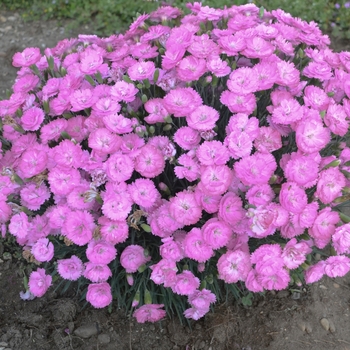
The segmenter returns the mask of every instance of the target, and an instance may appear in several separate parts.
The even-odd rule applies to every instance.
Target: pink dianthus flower
[[[201,262],[205,262],[211,258],[214,254],[213,250],[205,241],[201,229],[197,228],[193,228],[186,236],[184,240],[183,244],[185,251],[186,256],[201,263]]]
[[[227,283],[236,283],[240,280],[245,281],[251,268],[250,255],[240,250],[236,250],[234,251],[229,251],[221,256],[218,261],[217,266],[219,274],[219,278],[223,280]]]
[[[279,199],[282,207],[289,211],[296,214],[301,213],[307,204],[307,197],[305,191],[299,186],[295,183],[291,182],[283,183],[281,189],[279,196]]]
[[[86,300],[91,303],[91,305],[95,307],[96,308],[103,308],[109,305],[111,302],[113,298],[112,297],[111,289],[110,285],[106,282],[102,282],[102,283],[91,284],[88,286],[88,290],[86,296]]]
[[[62,233],[69,239],[78,246],[82,246],[88,243],[92,239],[93,235],[93,231],[95,228],[94,220],[92,216],[89,212],[85,211],[72,211],[68,213],[65,221],[62,228]]]
[[[200,143],[201,139],[200,135],[198,131],[186,126],[180,128],[175,132],[174,136],[174,140],[179,146],[185,150],[191,150],[193,149]]]
[[[133,183],[128,186],[128,190],[130,194],[133,201],[141,207],[147,208],[151,208],[160,197],[160,195],[155,186],[152,180],[146,179],[136,179]]]
[[[176,280],[175,284],[171,287],[174,293],[176,293],[180,295],[188,295],[186,296],[193,294],[200,284],[200,282],[199,278],[195,277],[193,273],[190,271],[186,270],[176,276]]]
[[[206,192],[212,195],[221,195],[225,193],[228,189],[232,181],[234,176],[232,170],[228,166],[224,165],[211,165],[203,167],[201,176],[201,183]]]
[[[164,98],[164,104],[165,108],[169,111],[169,113],[174,115],[174,117],[179,117],[188,116],[199,107],[202,103],[202,99],[199,94],[199,93],[189,87],[187,88],[177,88],[170,91]]]
[[[91,282],[98,283],[105,282],[109,279],[108,278],[112,276],[112,272],[108,266],[109,265],[102,264],[98,264],[90,262],[88,262],[83,265],[85,265],[85,269],[83,274],[85,278],[89,279]]]
[[[37,241],[33,246],[31,250],[31,252],[34,256],[35,259],[41,262],[44,262],[49,261],[53,258],[54,254],[54,247],[52,243],[46,238],[41,238],[37,240]]]
[[[145,255],[145,249],[142,247],[138,245],[130,245],[125,248],[121,254],[120,258],[120,262],[121,264],[125,269],[127,273],[133,273],[137,271],[140,267],[150,260],[151,260],[151,257]]]
[[[71,258],[65,259],[59,259],[58,261],[57,270],[60,276],[65,279],[69,280],[74,281],[79,279],[83,272],[83,264],[81,260],[76,256],[72,254]]]
[[[135,170],[143,176],[147,178],[152,178],[157,176],[162,173],[165,167],[165,162],[164,157],[161,151],[155,147],[150,145],[146,145],[141,148],[140,153],[135,159]]]
[[[248,185],[258,185],[267,183],[277,168],[277,164],[273,155],[269,153],[265,154],[258,152],[254,154],[243,158],[239,161],[235,163],[234,168],[237,178],[242,181],[243,184]]]
[[[22,188],[20,192],[21,198],[21,204],[31,210],[39,210],[41,206],[46,200],[50,198],[50,193],[45,183],[40,184],[42,185],[37,185],[33,183],[29,183],[24,187]]]
[[[90,262],[98,264],[108,264],[116,258],[117,252],[114,246],[114,245],[109,242],[102,240],[91,240],[88,245],[86,251],[86,255]]]
[[[339,169],[331,167],[331,168],[324,170],[320,172],[319,177],[317,184],[317,188],[316,195],[324,204],[328,204],[335,200],[337,197],[341,196],[341,192],[343,188],[344,188],[346,184],[346,180],[345,176],[341,173]]]
[[[210,130],[214,128],[219,118],[219,113],[213,108],[209,106],[203,105],[195,109],[192,113],[187,116],[186,120],[188,124],[188,126],[196,130],[201,131],[205,131]]]
[[[41,297],[46,293],[47,289],[51,286],[52,282],[52,278],[50,275],[46,275],[45,271],[43,268],[39,268],[35,271],[33,271],[30,275],[28,284],[30,292],[35,296],[37,297]]]
[[[166,316],[166,312],[165,311],[160,309],[165,306],[162,304],[145,304],[137,309],[133,314],[133,315],[137,320],[138,323],[152,322],[156,322],[160,320]]]
[[[197,204],[194,193],[185,190],[176,194],[176,196],[170,199],[170,205],[169,207],[170,213],[175,219],[178,222],[183,226],[195,224],[198,222],[202,215],[202,208]]]

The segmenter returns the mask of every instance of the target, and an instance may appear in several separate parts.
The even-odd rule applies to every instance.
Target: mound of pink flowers
[[[160,320],[171,308],[171,295],[183,301],[185,317],[197,320],[205,315],[220,296],[216,292],[219,280],[253,292],[284,289],[293,284],[316,282],[325,274],[331,277],[344,276],[350,269],[350,219],[342,211],[343,203],[349,199],[350,149],[345,142],[349,127],[350,107],[350,52],[334,53],[329,47],[329,38],[321,33],[316,23],[307,23],[280,10],[269,12],[261,10],[252,4],[221,9],[213,9],[196,2],[187,6],[191,13],[184,16],[179,9],[167,6],[137,18],[126,33],[103,38],[85,35],[62,41],[42,55],[38,48],[27,48],[13,57],[13,66],[20,68],[10,98],[0,102],[2,130],[0,217],[3,236],[14,237],[23,248],[23,256],[40,266],[30,275],[28,287],[31,296],[41,297],[52,284],[51,271],[70,281],[83,280],[88,283],[86,298],[95,308],[103,308],[123,297],[135,309],[134,314],[139,322]],[[331,257],[315,260],[319,251],[332,252]]]

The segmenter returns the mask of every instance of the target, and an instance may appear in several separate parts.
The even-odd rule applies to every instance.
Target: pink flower
[[[224,165],[213,165],[211,166],[207,166],[203,167],[201,178],[201,183],[204,189],[208,194],[215,195],[221,195],[225,193],[228,189],[233,179],[233,172],[228,166]]]
[[[294,269],[300,266],[306,259],[306,255],[311,253],[312,249],[308,246],[308,244],[303,241],[297,242],[296,238],[292,238],[285,246],[283,249],[282,255],[281,255],[285,265],[290,269]]]
[[[35,296],[37,297],[41,297],[46,293],[47,289],[51,286],[52,282],[52,278],[50,275],[46,275],[45,270],[42,268],[38,268],[37,271],[33,271],[30,275],[28,284],[30,292]]]
[[[201,144],[197,149],[196,154],[201,164],[206,165],[225,165],[229,159],[229,154],[227,149],[221,142],[213,140],[214,141],[206,141]]]
[[[25,213],[21,212],[17,214],[16,214],[11,217],[10,223],[8,227],[11,234],[20,239],[23,239],[27,236],[29,227],[28,217]]]
[[[112,96],[116,98],[117,101],[131,102],[135,100],[135,96],[138,92],[139,90],[132,83],[128,83],[124,81],[117,81],[115,85],[111,87],[111,91],[110,92]]]
[[[91,284],[89,284],[88,289],[86,296],[86,300],[91,303],[91,305],[95,307],[96,308],[103,308],[109,305],[112,301],[112,296],[111,289],[110,285],[106,282]]]
[[[147,178],[152,178],[157,176],[162,173],[165,167],[164,157],[161,151],[155,147],[151,145],[146,145],[141,148],[140,153],[135,159],[135,170],[143,176]]]
[[[327,112],[324,118],[324,122],[327,127],[335,134],[340,136],[344,136],[347,132],[349,128],[349,124],[348,117],[343,107],[343,106],[335,104],[330,104],[327,110]]]
[[[214,254],[212,249],[205,241],[202,232],[199,228],[193,228],[186,236],[183,243],[185,251],[186,256],[190,258],[199,262],[205,262],[211,258]]]
[[[272,114],[272,120],[274,123],[288,125],[294,122],[301,120],[303,117],[303,109],[297,101],[297,100],[293,99],[289,98],[291,99],[282,99],[279,104],[279,105],[274,108]]]
[[[331,68],[327,62],[316,62],[312,61],[304,68],[303,73],[306,77],[320,79],[318,80],[324,81],[329,80],[332,76],[332,72]]]
[[[346,184],[346,180],[345,176],[341,173],[339,169],[331,167],[331,168],[324,170],[320,172],[319,177],[317,184],[317,188],[316,195],[324,204],[328,204],[335,200],[337,197],[341,196],[341,192],[343,188],[344,188]]]
[[[218,44],[219,44],[223,51],[223,53],[225,53],[229,56],[235,56],[246,47],[246,42],[245,38],[237,34],[233,35],[227,35],[223,36],[218,40]]]
[[[206,65],[207,69],[213,74],[218,77],[222,77],[226,76],[231,73],[231,69],[228,65],[227,62],[222,60],[219,56],[215,56],[211,55],[207,60]]]
[[[91,48],[92,47],[87,47],[80,55],[80,69],[82,73],[89,75],[95,74],[101,67],[103,63],[103,57],[100,52]]]
[[[48,157],[46,149],[40,149],[28,148],[22,155],[18,167],[21,172],[23,177],[30,178],[44,171],[47,167]]]
[[[58,261],[57,270],[61,277],[68,280],[74,281],[79,279],[83,272],[83,263],[77,256],[73,255],[68,259],[59,259]]]
[[[79,171],[75,169],[59,166],[55,166],[49,173],[48,177],[48,181],[50,186],[51,191],[55,194],[63,196],[68,195],[76,186],[80,184],[81,177]]]
[[[86,262],[88,263],[85,263],[85,270],[83,274],[85,278],[89,279],[90,281],[96,283],[105,282],[109,279],[108,278],[112,276],[112,272],[108,266],[109,265],[102,264],[98,264],[90,262]]]
[[[144,106],[145,110],[150,114],[146,117],[145,116],[145,121],[149,124],[154,124],[158,122],[164,122],[165,118],[167,117],[169,113],[168,112],[164,106],[163,101],[163,99],[159,98],[154,98],[147,101]]]
[[[226,137],[224,142],[227,147],[232,158],[237,159],[249,156],[251,153],[253,145],[253,139],[246,132],[242,132],[238,130],[235,130],[232,132]]]
[[[324,270],[326,275],[332,278],[345,276],[350,270],[350,259],[346,256],[338,255],[340,256],[332,256],[325,260],[325,265]]]
[[[53,258],[54,254],[54,247],[52,243],[46,238],[41,238],[37,240],[37,241],[33,246],[31,250],[31,252],[34,256],[35,259],[41,262],[44,262],[49,261]]]
[[[188,126],[196,130],[203,131],[205,131],[210,130],[214,128],[219,118],[219,113],[213,108],[209,106],[201,105],[203,106],[200,106],[188,116],[187,116],[186,120],[188,124]]]
[[[132,273],[136,272],[139,268],[151,259],[151,257],[145,255],[145,249],[142,247],[138,245],[128,245],[123,251],[120,257],[120,262],[121,264],[125,269],[127,273]]]
[[[176,293],[180,295],[186,295],[188,296],[194,293],[197,288],[199,287],[200,283],[200,282],[199,278],[195,277],[193,273],[190,271],[186,270],[176,276],[176,280],[175,284],[171,287],[174,293]]]
[[[301,213],[307,204],[307,197],[305,191],[296,184],[292,182],[289,182],[282,184],[281,190],[279,195],[279,199],[282,207],[289,211],[296,214]]]
[[[124,182],[130,179],[134,170],[134,163],[132,159],[127,155],[117,152],[110,156],[105,163],[106,173],[109,179],[116,182]]]
[[[95,229],[95,225],[94,220],[92,216],[89,212],[85,211],[70,211],[67,215],[62,228],[62,233],[69,239],[78,246],[82,246],[88,243],[92,239],[93,235],[93,230]]]
[[[90,133],[88,141],[90,147],[95,150],[104,153],[112,153],[116,152],[119,148],[121,144],[121,137],[110,132],[108,129],[104,128],[98,128]]]
[[[99,223],[101,226],[100,230],[102,238],[106,241],[109,242],[114,245],[120,243],[124,242],[127,238],[129,233],[129,229],[128,225],[126,221],[117,221],[108,219],[107,217],[101,216],[99,219]]]
[[[304,97],[303,97],[305,105],[317,110],[322,111],[327,110],[327,108],[330,102],[330,99],[324,90],[316,86],[310,85],[308,85],[304,90]]]
[[[310,157],[304,156],[300,154],[293,154],[292,158],[287,164],[284,170],[285,171],[285,175],[290,182],[294,182],[300,186],[308,188],[315,184],[316,179],[317,181],[319,167],[316,161]]]
[[[24,130],[29,131],[35,131],[39,129],[41,125],[44,120],[45,115],[43,110],[37,107],[31,107],[24,112],[21,118],[21,124]]]
[[[133,201],[141,207],[143,207],[147,209],[152,207],[155,203],[160,197],[160,195],[152,181],[148,179],[136,179],[133,183],[128,186],[128,190],[130,194]]]
[[[152,322],[156,322],[160,320],[166,316],[166,312],[165,311],[160,309],[165,306],[162,304],[145,304],[137,309],[133,314],[133,315],[137,320],[138,323]]]
[[[236,94],[241,95],[246,95],[253,92],[257,91],[258,85],[258,77],[254,73],[252,69],[247,67],[243,67],[235,70],[231,73],[228,81],[227,82],[227,86],[230,91]]]
[[[174,140],[179,146],[185,150],[191,150],[193,149],[200,143],[201,139],[200,135],[198,131],[192,128],[184,126],[180,128],[175,132],[174,136]]]
[[[15,67],[28,67],[36,63],[41,59],[41,55],[40,50],[39,48],[34,48],[30,47],[24,49],[23,52],[17,52],[13,57],[12,61],[12,65]]]
[[[224,280],[227,283],[236,283],[240,280],[245,281],[251,268],[250,255],[240,250],[236,250],[234,251],[229,251],[221,256],[218,261],[217,266],[219,274],[219,278]]]
[[[120,221],[126,219],[128,215],[132,208],[132,201],[129,194],[126,190],[118,193],[109,193],[107,192],[103,199],[104,202],[102,206],[102,211],[105,216],[112,220]]]
[[[43,143],[45,144],[49,141],[53,140],[57,140],[61,135],[62,132],[67,128],[68,124],[67,120],[63,119],[57,119],[55,120],[50,122],[42,127],[40,131],[41,135],[40,137]]]
[[[322,278],[325,273],[325,265],[326,265],[325,261],[319,261],[319,262],[312,266],[308,268],[305,272],[305,282],[309,284],[309,283],[313,283],[318,281]]]
[[[266,184],[261,184],[263,185],[255,185],[250,188],[246,193],[246,198],[250,204],[254,205],[255,206],[265,205],[271,202],[272,200],[275,196],[275,194],[270,185]]]
[[[319,212],[317,217],[314,222],[312,227],[308,231],[310,236],[314,239],[316,247],[322,249],[330,242],[331,238],[335,231],[335,226],[339,221],[339,215],[336,211],[332,211],[330,207],[326,207]]]
[[[278,76],[277,65],[271,62],[268,62],[264,60],[262,60],[252,68],[253,72],[253,74],[257,76],[258,80],[258,84],[256,92],[257,91],[261,91],[271,89],[276,81]]]
[[[201,58],[198,58],[191,55],[190,55],[180,60],[176,67],[176,72],[178,77],[181,81],[188,82],[198,80],[207,70],[206,63],[205,59]]]
[[[219,203],[221,199],[221,195],[211,195],[207,193],[206,192],[203,188],[203,186],[199,183],[196,188],[195,192],[195,196],[197,201],[202,207],[206,212],[212,214],[218,211],[219,207]]]
[[[321,121],[306,119],[307,120],[302,119],[298,124],[296,128],[296,142],[298,147],[301,151],[305,153],[309,153],[318,152],[328,144],[330,140],[330,132],[328,128],[323,127]]]
[[[178,159],[178,163],[183,166],[175,166],[174,171],[175,175],[180,179],[186,178],[187,180],[191,182],[197,180],[200,176],[200,165],[197,160],[197,159],[187,154],[182,154]]]
[[[169,208],[171,216],[178,222],[183,226],[190,225],[194,224],[198,222],[202,215],[202,208],[196,203],[195,197],[193,193],[185,190],[176,194],[176,196],[170,199],[170,204]]]
[[[273,53],[275,49],[273,45],[269,42],[258,36],[252,36],[254,37],[247,38],[246,41],[246,47],[242,52],[243,55],[249,58],[265,58],[269,57]]]
[[[39,210],[41,206],[45,201],[49,199],[51,194],[50,193],[46,185],[43,182],[41,185],[37,185],[33,183],[29,183],[24,187],[22,188],[20,192],[21,198],[21,204],[31,210]]]
[[[216,296],[210,290],[206,289],[200,289],[202,290],[197,290],[189,296],[188,301],[196,310],[200,310],[205,311],[205,313],[209,311],[210,305],[211,303],[215,303],[216,301]]]
[[[106,241],[102,240],[91,240],[88,245],[86,251],[86,255],[90,262],[98,264],[108,264],[116,258],[117,252],[114,246],[110,243]]]
[[[214,249],[218,249],[224,247],[228,242],[232,235],[232,231],[229,225],[222,221],[216,218],[212,218],[208,220],[202,227],[202,232],[204,240],[208,245]]]
[[[256,106],[256,98],[254,94],[253,93],[242,95],[240,95],[226,90],[221,94],[220,98],[220,102],[229,108],[229,110],[233,113],[245,113],[249,115],[250,114],[255,110]]]
[[[179,261],[184,257],[179,243],[174,241],[172,237],[167,237],[162,239],[163,244],[160,247],[160,254],[164,260],[165,259],[176,261]]]
[[[67,167],[79,168],[81,164],[81,160],[83,156],[83,152],[82,151],[81,146],[74,143],[70,140],[63,140],[57,146],[53,148],[54,152],[54,159],[56,163],[62,166]]]
[[[152,271],[150,278],[154,283],[159,285],[164,283],[164,287],[170,287],[175,283],[176,277],[177,268],[176,266],[176,262],[173,260],[162,258],[158,263],[151,266],[149,267]]]
[[[70,102],[72,106],[70,111],[77,112],[92,107],[97,100],[98,99],[93,90],[89,88],[87,89],[79,89],[75,91],[74,92],[70,97]]]
[[[177,88],[170,91],[164,98],[164,105],[168,112],[176,117],[181,117],[190,115],[194,111],[202,104],[202,99],[198,93],[194,89],[190,88]]]
[[[248,185],[256,185],[263,184],[267,183],[277,168],[277,165],[274,156],[271,154],[263,154],[258,152],[254,154],[243,158],[239,161],[234,164],[234,169],[239,180],[241,180],[243,184]]]
[[[219,208],[219,218],[233,227],[242,219],[244,215],[244,211],[242,207],[243,204],[241,198],[232,192],[227,192],[220,201]]]
[[[332,236],[332,240],[333,246],[337,253],[340,254],[349,254],[350,252],[350,223],[348,223],[343,225],[336,228],[335,232]]]
[[[151,61],[139,61],[128,68],[127,72],[131,80],[135,81],[140,80],[152,79],[155,71],[155,66],[153,62]]]

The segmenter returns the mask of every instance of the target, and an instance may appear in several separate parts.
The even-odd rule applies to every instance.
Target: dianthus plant
[[[238,291],[260,292],[285,289],[292,283],[313,283],[325,275],[332,277],[343,276],[350,270],[350,219],[341,210],[349,198],[350,149],[344,140],[348,133],[350,112],[350,52],[333,53],[329,46],[329,38],[321,33],[316,23],[307,23],[280,10],[266,12],[252,4],[215,10],[197,3],[187,5],[191,13],[184,16],[179,9],[167,6],[137,18],[126,33],[103,38],[89,34],[62,41],[41,55],[39,48],[27,48],[13,56],[13,65],[20,68],[9,99],[0,102],[2,129],[0,220],[4,237],[14,237],[23,248],[25,257],[41,266],[29,276],[28,290],[32,296],[41,297],[50,286],[56,273],[66,280],[84,282],[86,299],[96,308],[108,307],[113,301],[134,310],[138,322],[157,321],[171,311],[195,320],[204,316],[221,296],[221,283]],[[333,255],[313,263],[313,257],[322,250]]]

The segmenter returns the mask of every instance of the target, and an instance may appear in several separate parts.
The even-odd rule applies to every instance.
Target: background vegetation
[[[0,0],[0,10],[20,10],[24,19],[29,20],[41,18],[44,20],[54,18],[59,20],[64,19],[74,19],[75,26],[90,23],[93,19],[94,25],[95,33],[100,35],[107,36],[125,30],[130,24],[133,18],[139,13],[147,13],[155,9],[162,4],[171,4],[181,8],[186,11],[185,4],[190,0],[169,0],[165,1],[151,0],[36,0]],[[313,20],[319,24],[323,31],[333,35],[335,37],[340,38],[350,39],[350,1],[340,0],[315,0],[311,1],[299,0],[254,0],[248,2],[254,2],[258,7],[263,6],[268,10],[281,8],[295,16],[309,21]],[[242,0],[202,0],[202,4],[217,8],[225,6],[239,5],[249,1]]]

